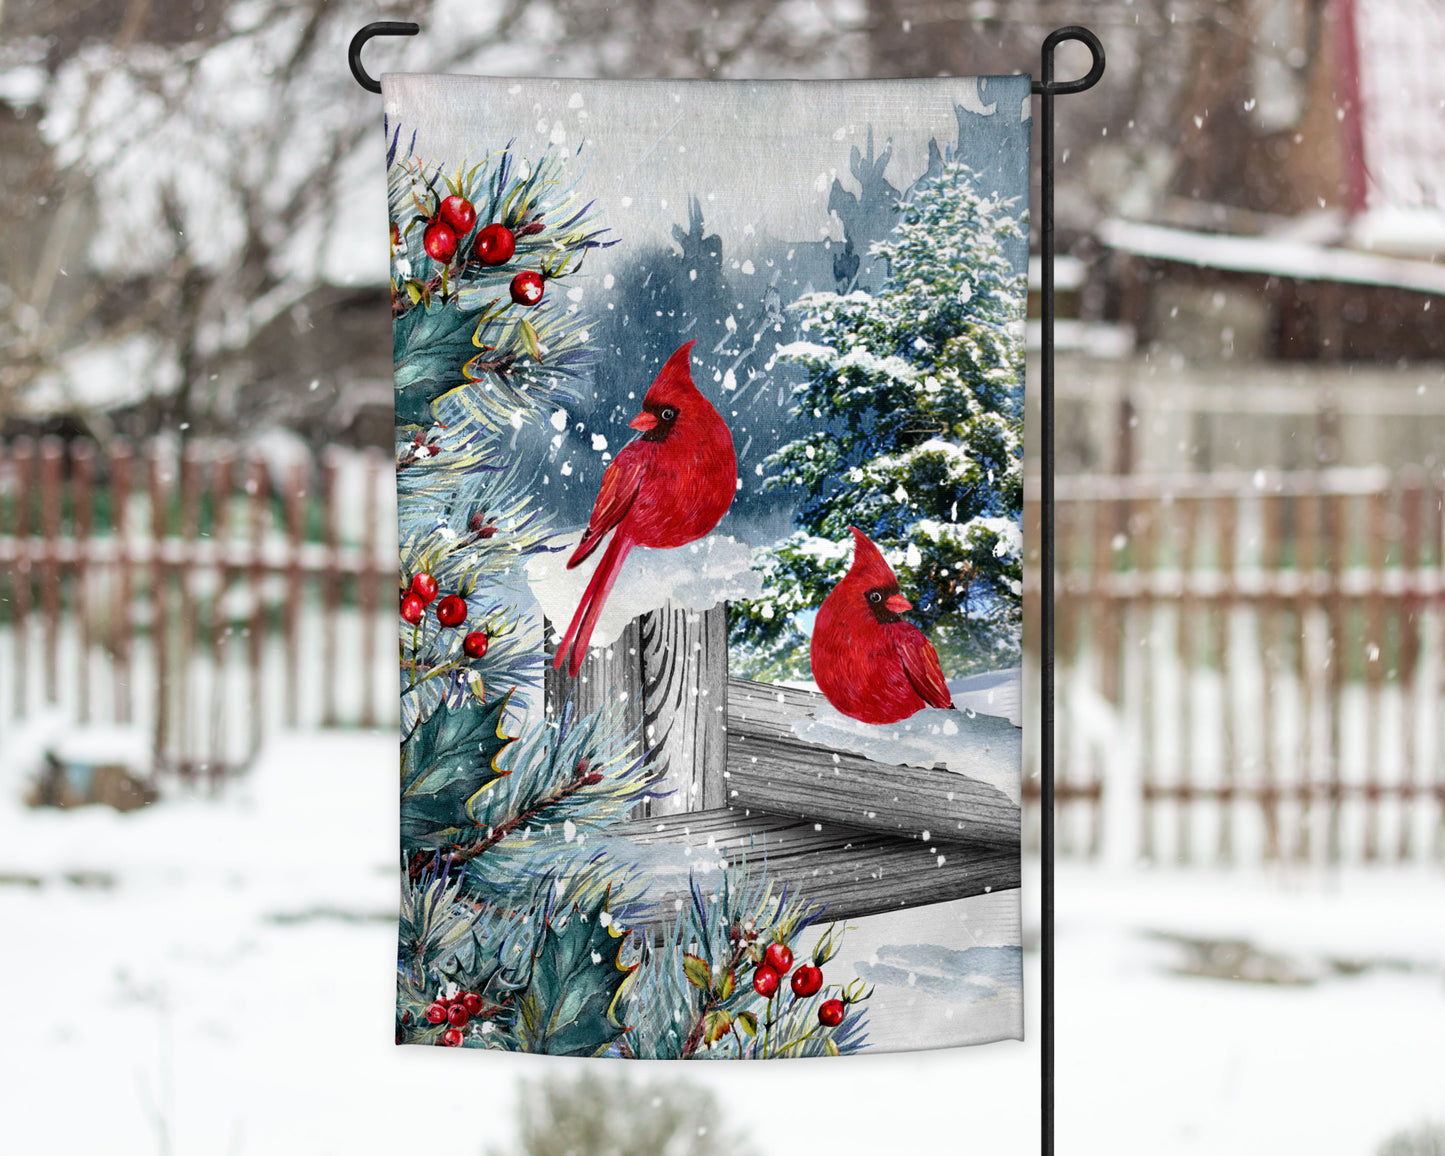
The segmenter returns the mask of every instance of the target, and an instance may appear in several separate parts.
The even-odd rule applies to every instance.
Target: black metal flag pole
[[[1082,92],[1096,85],[1105,69],[1105,55],[1099,39],[1089,29],[1072,25],[1050,32],[1042,45],[1040,78],[1033,83],[1033,92],[1041,97],[1041,276],[1040,491],[1041,539],[1040,557],[1040,712],[1041,924],[1041,1000],[1043,1009],[1041,1040],[1041,1150],[1044,1156],[1054,1156],[1054,1085],[1055,1037],[1054,1028],[1054,874],[1055,840],[1054,799],[1054,689],[1055,677],[1054,565],[1054,491],[1055,469],[1054,360],[1055,285],[1054,182],[1055,173],[1054,96]],[[1087,45],[1093,58],[1089,72],[1079,80],[1056,82],[1054,78],[1054,52],[1058,44],[1069,39]]]
[[[1043,1156],[1054,1153],[1054,668],[1055,629],[1054,616],[1054,325],[1055,319],[1054,150],[1054,97],[1088,91],[1103,77],[1105,53],[1097,35],[1082,26],[1066,26],[1049,33],[1042,46],[1040,77],[1031,88],[1041,99],[1041,339],[1040,426],[1041,448],[1040,495],[1041,532],[1040,567],[1040,722],[1041,908],[1041,1000],[1043,1011],[1041,1041],[1041,1119]],[[360,59],[363,46],[375,36],[416,36],[420,26],[410,22],[385,21],[368,24],[351,39],[348,57],[353,77],[366,90],[380,94],[381,84],[367,73]],[[1079,41],[1091,51],[1093,65],[1081,79],[1060,82],[1054,80],[1054,51],[1062,41]]]

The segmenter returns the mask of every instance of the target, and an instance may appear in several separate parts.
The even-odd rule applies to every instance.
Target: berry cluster
[[[812,962],[801,964],[793,971],[794,953],[784,942],[773,942],[765,950],[761,961],[755,968],[752,981],[753,990],[765,999],[772,1000],[779,991],[783,979],[791,971],[790,986],[795,998],[801,999],[815,995],[822,989],[824,980],[821,964],[831,957],[833,945],[831,935],[820,942]],[[849,997],[846,992],[844,997],[825,1000],[819,1007],[817,1014],[819,1023],[826,1027],[836,1027],[843,1021]]]
[[[400,603],[400,616],[410,624],[417,625],[423,620],[426,608],[437,598],[438,586],[436,579],[429,572],[421,571],[414,576]],[[441,626],[449,628],[460,626],[467,620],[468,608],[464,599],[457,595],[448,595],[436,602],[435,615]],[[487,653],[490,637],[486,631],[468,632],[463,641],[463,650],[469,658],[481,658]]]
[[[423,235],[423,248],[432,259],[443,264],[450,263],[457,251],[460,238],[470,231],[476,222],[475,207],[464,197],[453,195],[441,200],[434,215],[426,226]]]
[[[428,256],[441,265],[451,265],[463,241],[477,223],[476,209],[469,200],[459,195],[451,195],[441,199],[433,216],[429,218],[423,232],[423,247]],[[471,246],[471,256],[481,265],[491,267],[503,265],[512,259],[516,250],[516,232],[501,223],[490,223],[477,230]],[[509,292],[513,302],[524,307],[536,306],[543,299],[545,279],[541,271],[525,270],[516,274],[510,282]],[[523,236],[542,231],[541,221],[523,224],[520,231]],[[398,239],[393,225],[393,242]]]
[[[450,997],[439,997],[426,1008],[424,1016],[428,1023],[435,1025],[448,1024],[440,1039],[445,1046],[458,1047],[463,1043],[463,1030],[472,1018],[480,1015],[484,1006],[480,996],[472,992],[460,992]]]

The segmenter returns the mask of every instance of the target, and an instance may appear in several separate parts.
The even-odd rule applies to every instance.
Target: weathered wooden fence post
[[[726,798],[728,681],[726,603],[701,612],[669,606],[645,615],[639,620],[645,742],[662,777],[671,785],[673,795],[653,801],[651,814],[679,813],[725,806]]]
[[[73,580],[72,604],[78,630],[79,650],[77,658],[77,719],[82,725],[90,721],[92,709],[91,700],[90,658],[93,641],[91,628],[89,588],[89,556],[93,531],[93,486],[95,451],[93,443],[82,440],[74,443],[71,449],[75,557],[72,568]]]
[[[15,671],[13,687],[15,715],[23,717],[27,713],[29,657],[29,613],[31,597],[31,569],[29,553],[30,538],[31,478],[33,459],[33,445],[28,438],[19,438],[13,444],[12,457],[17,485],[14,503],[14,532],[17,548],[17,555],[12,576],[12,623]]]
[[[40,574],[40,598],[43,622],[45,700],[50,703],[57,703],[59,694],[58,668],[61,602],[60,519],[64,444],[59,438],[47,437],[40,444],[41,471],[40,484],[42,547]]]
[[[665,780],[671,795],[651,801],[649,814],[667,814],[725,805],[727,668],[725,604],[700,612],[668,606],[633,619],[611,645],[591,647],[575,679],[546,666],[545,695],[548,713],[556,716],[570,695],[577,715],[593,714],[611,700],[622,705],[626,732],[638,734],[659,780]]]

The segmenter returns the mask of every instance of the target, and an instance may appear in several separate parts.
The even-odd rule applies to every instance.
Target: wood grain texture
[[[793,722],[810,717],[823,702],[821,694],[733,678],[729,680],[727,752],[727,804],[754,811],[817,820],[914,839],[930,836],[992,846],[1017,847],[1020,837],[1020,808],[995,788],[941,767],[925,768],[880,763],[857,754],[805,741],[793,731]]]
[[[770,879],[814,900],[827,903],[826,918],[840,920],[959,899],[1020,886],[1020,853],[1018,847],[978,846],[940,842],[924,843],[832,824],[800,822],[780,816],[749,814],[737,808],[722,808],[682,815],[633,820],[612,830],[639,844],[678,844],[701,849],[749,870],[766,870]]]
[[[726,605],[719,605],[704,613],[668,606],[633,619],[614,643],[590,648],[575,679],[547,665],[544,675],[547,712],[555,718],[570,695],[579,714],[593,713],[610,701],[622,704],[626,733],[639,733],[660,781],[671,794],[648,803],[648,814],[680,813],[724,804],[727,729],[727,638]]]
[[[549,716],[558,717],[569,695],[573,700],[574,717],[582,717],[600,710],[610,699],[623,707],[625,714],[625,733],[632,734],[640,731],[643,715],[641,701],[642,676],[639,620],[633,619],[619,638],[609,645],[590,647],[576,678],[569,678],[565,671],[552,669],[549,652],[544,678],[546,710]]]
[[[678,813],[725,806],[728,740],[727,607],[722,603],[702,613],[669,605],[636,621],[640,624],[642,684],[644,707],[644,741],[662,777],[674,793],[651,803],[652,814]]]

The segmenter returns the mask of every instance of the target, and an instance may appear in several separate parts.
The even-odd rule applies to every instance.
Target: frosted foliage
[[[890,272],[876,292],[808,293],[796,303],[801,339],[779,346],[778,357],[808,375],[792,392],[793,416],[812,419],[809,432],[783,445],[764,461],[765,488],[799,493],[796,535],[758,554],[754,562],[765,576],[765,601],[744,609],[737,638],[760,655],[759,671],[805,675],[806,651],[795,615],[819,605],[851,559],[849,526],[858,526],[882,547],[915,609],[910,617],[931,634],[950,674],[1010,664],[1018,653],[1021,585],[1022,429],[1023,344],[1018,323],[1023,313],[1027,279],[1005,250],[1024,238],[1025,221],[1011,200],[981,196],[966,165],[949,163],[934,180],[917,185],[894,230],[869,250]]]

